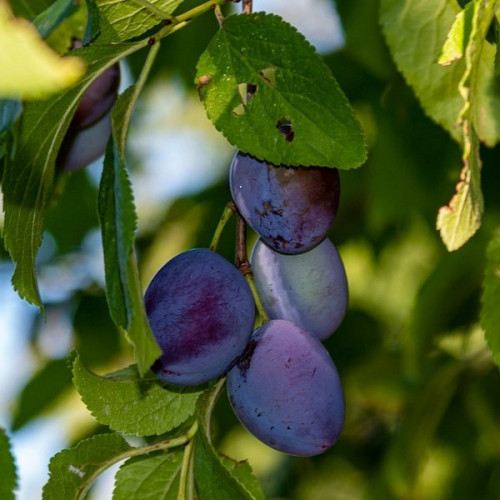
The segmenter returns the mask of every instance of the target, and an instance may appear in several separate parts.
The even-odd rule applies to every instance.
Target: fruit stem
[[[224,4],[231,0],[209,0],[181,14],[174,16],[170,16],[164,19],[166,26],[159,31],[154,37],[156,39],[160,39],[167,36],[188,24],[193,19],[210,10],[216,10],[218,6],[219,6]]]
[[[243,218],[238,214],[236,234],[236,266],[244,276],[251,290],[257,310],[259,314],[261,324],[269,321],[269,317],[264,308],[256,287],[251,268],[247,255],[246,242],[246,224]]]
[[[193,440],[190,440],[185,447],[184,450],[182,465],[180,474],[179,487],[178,491],[177,500],[188,500],[192,493],[191,488],[188,487],[189,476],[189,472],[191,461],[193,449]]]
[[[216,251],[220,238],[225,227],[228,222],[236,211],[235,203],[230,200],[225,207],[220,219],[213,236],[209,249],[212,251]]]
[[[205,409],[203,417],[203,422],[205,433],[210,443],[211,441],[211,429],[210,431],[211,416],[216,403],[222,389],[227,378],[223,377],[218,380],[216,384],[210,389],[208,398],[208,402]]]

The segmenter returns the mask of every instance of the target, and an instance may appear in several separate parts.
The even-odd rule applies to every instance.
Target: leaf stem
[[[155,38],[161,39],[176,31],[187,24],[193,19],[210,10],[216,10],[218,6],[219,6],[224,4],[231,0],[209,0],[183,13],[176,16],[171,16],[165,19],[166,26],[155,35]]]
[[[209,249],[213,251],[216,251],[220,238],[225,227],[228,222],[231,218],[236,212],[236,207],[233,201],[227,203],[222,214],[213,236]]]
[[[210,437],[211,433],[210,430],[211,416],[216,403],[222,389],[224,385],[226,378],[224,377],[217,381],[210,391],[208,402],[206,406],[205,411],[203,417],[203,423],[205,432],[210,442]]]
[[[136,104],[138,98],[143,88],[160,48],[160,44],[159,42],[152,45],[138,78],[135,84],[132,96],[130,100],[130,104],[127,108],[122,121],[121,132],[120,137],[116,139],[119,140],[119,148],[122,154],[125,152],[126,136],[128,132],[131,116]]]
[[[79,490],[77,500],[83,500],[92,485],[101,473],[112,465],[125,459],[150,453],[156,451],[165,450],[184,445],[191,442],[192,439],[198,431],[198,423],[196,420],[188,431],[184,434],[176,438],[155,443],[140,447],[133,447],[117,455],[107,462],[106,462],[105,466],[97,468],[86,481],[84,486]]]
[[[193,450],[193,442],[191,439],[187,444],[184,449],[183,459],[182,463],[177,500],[189,500],[190,490],[188,486],[189,477],[189,472],[191,461],[192,454]]]

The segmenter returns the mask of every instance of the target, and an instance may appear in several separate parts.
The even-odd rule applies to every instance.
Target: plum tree
[[[250,259],[256,286],[265,309],[271,319],[287,319],[323,340],[330,336],[339,326],[346,313],[348,301],[348,286],[344,266],[336,248],[328,238],[317,246],[307,252],[297,255],[285,255],[273,250],[259,239],[254,246]]]
[[[344,400],[341,382],[335,366],[327,350],[317,338],[287,320],[271,320],[256,330],[244,354],[227,374],[227,389],[231,404],[241,423],[260,440],[271,447],[289,454],[301,456],[310,456],[323,453],[335,443],[343,427],[344,415]]]
[[[169,383],[180,385],[197,385],[221,376],[235,359],[244,351],[252,332],[255,313],[255,306],[250,288],[241,273],[222,256],[207,249],[190,249],[178,255],[166,263],[154,276],[145,293],[145,307],[152,331],[163,353],[151,368],[157,375]]]
[[[233,158],[230,169],[230,188],[233,199],[241,215],[266,243],[276,250],[288,254],[302,253],[319,244],[325,237],[335,217],[339,202],[340,187],[338,170],[332,168],[275,166],[239,152]]]

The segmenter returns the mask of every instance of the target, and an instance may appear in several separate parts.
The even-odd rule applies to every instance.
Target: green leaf
[[[229,142],[244,152],[276,164],[337,167],[343,169],[357,167],[365,161],[366,153],[362,131],[344,95],[324,62],[302,35],[276,15],[257,13],[250,15],[234,15],[225,19],[220,29],[199,60],[197,70],[198,89],[209,117],[217,129],[223,133]]]
[[[59,359],[51,360],[37,373],[33,377],[24,387],[19,397],[16,410],[13,415],[12,430],[18,430],[29,421],[37,416],[49,406],[67,388],[71,387],[71,373],[67,359]]]
[[[466,242],[479,228],[484,207],[480,178],[481,163],[479,155],[479,146],[476,131],[480,129],[483,112],[483,107],[480,94],[476,90],[480,85],[481,61],[483,50],[487,48],[486,36],[495,13],[495,2],[491,1],[471,2],[466,10],[466,15],[469,19],[470,30],[465,51],[465,70],[459,83],[458,89],[463,99],[463,106],[460,113],[459,119],[463,129],[463,157],[464,165],[456,192],[448,206],[441,208],[438,214],[437,226],[440,231],[442,239],[449,251],[456,250]],[[479,116],[478,120],[474,119]]]
[[[19,113],[21,108],[20,101],[14,100],[0,100],[0,159],[6,154],[9,149],[8,143],[11,139],[12,133],[12,129],[15,119]]]
[[[93,483],[102,472],[115,463],[129,456],[132,449],[122,437],[116,434],[101,434],[80,442],[76,447],[58,452],[50,461],[49,466],[50,477],[43,489],[43,500],[72,500],[83,499]]]
[[[471,238],[480,226],[484,207],[480,176],[481,162],[479,155],[479,146],[475,132],[473,130],[468,132],[470,136],[471,144],[464,153],[464,166],[460,175],[460,180],[456,187],[456,191],[448,205],[440,208],[437,219],[437,228],[446,247],[450,251],[457,250]]]
[[[142,35],[150,29],[158,25],[165,19],[169,19],[176,8],[181,4],[183,0],[148,0],[147,2],[138,0],[119,1],[97,0],[95,2],[99,8],[101,18],[106,20],[110,27],[112,32],[112,39],[116,41],[124,41]],[[149,3],[149,7],[145,6]]]
[[[174,451],[167,453],[163,453],[150,457],[130,459],[121,466],[115,477],[115,487],[113,493],[113,500],[142,500],[146,498],[149,500],[177,500],[179,485],[180,473],[182,465],[183,455],[183,451]]]
[[[131,44],[94,45],[75,51],[87,64],[87,72],[83,79],[74,87],[65,92],[43,102],[30,102],[26,103],[20,122],[17,138],[17,145],[14,157],[7,160],[2,185],[4,200],[5,221],[4,232],[4,243],[16,265],[13,280],[14,287],[23,298],[42,308],[36,277],[35,258],[42,239],[44,211],[49,201],[53,185],[54,167],[59,148],[73,114],[83,94],[90,84],[106,69],[124,57],[145,46],[148,41]]]
[[[426,113],[449,132],[457,141],[461,135],[461,129],[456,123],[463,103],[458,91],[458,83],[464,70],[463,60],[446,67],[436,64],[447,36],[457,15],[461,10],[457,3],[446,0],[381,0],[381,23],[389,47],[397,67],[414,90]],[[417,49],[425,46],[425,50]]]
[[[73,0],[57,0],[47,9],[37,16],[33,21],[33,23],[42,37],[45,38],[64,20],[76,11],[76,6]]]
[[[230,473],[254,500],[265,500],[266,498],[265,494],[259,481],[253,474],[250,464],[246,461],[236,461],[228,457],[220,456],[220,458],[223,464]]]
[[[14,490],[17,488],[17,474],[13,456],[12,456],[10,448],[10,442],[8,437],[3,428],[0,428],[0,472],[1,470],[0,479],[0,497],[3,500],[15,500]]]
[[[443,127],[457,140],[461,139],[463,129],[458,122],[463,106],[463,99],[459,91],[459,85],[466,70],[466,62],[463,58],[445,67],[436,63],[457,16],[461,11],[458,2],[447,0],[381,0],[381,21],[384,33],[395,62],[407,81],[413,88],[424,109],[429,116]],[[485,40],[484,36],[475,39],[477,55],[477,81],[473,88],[476,101],[472,117],[472,122],[480,140],[491,146],[500,140],[500,96],[495,93],[494,64],[496,48]],[[489,25],[489,21],[485,15],[481,22]],[[491,6],[492,1],[485,2]],[[479,4],[476,0],[471,4]],[[463,41],[467,41],[465,33]]]
[[[0,53],[0,96],[8,98],[35,99],[44,99],[73,85],[81,78],[85,70],[84,64],[78,58],[72,57],[62,58],[48,47],[37,32],[34,26],[22,19],[15,19],[4,2],[0,2],[0,45],[2,49]]]
[[[456,17],[451,29],[444,44],[440,55],[438,61],[439,64],[446,66],[461,58],[465,55],[465,51],[468,44],[471,31],[474,9],[474,2],[472,2],[467,5],[465,9],[459,12]]]
[[[166,388],[152,372],[142,379],[134,365],[104,377],[98,376],[88,370],[76,356],[73,366],[74,383],[88,409],[100,423],[107,425],[112,429],[123,433],[144,436],[161,434],[167,432],[180,425],[194,414],[197,400],[202,391],[194,389],[186,389]]]
[[[210,443],[202,428],[200,428],[196,436],[194,459],[194,465],[195,479],[200,500],[246,500],[254,498],[247,490],[243,488],[239,481],[232,476],[230,472],[223,464]]]
[[[15,15],[18,16],[23,17],[30,20],[43,11],[48,8],[52,4],[53,0],[9,0],[9,3]]]
[[[495,0],[476,0],[469,3],[463,12],[455,2],[427,0],[420,1],[408,0],[398,2],[383,0],[382,21],[388,42],[398,66],[414,89],[426,112],[462,143],[464,164],[454,196],[448,204],[439,210],[437,224],[442,240],[449,251],[459,249],[479,229],[483,208],[483,200],[480,178],[481,161],[479,155],[479,140],[493,146],[500,138],[500,100],[493,90],[495,48],[486,41],[488,31],[495,14],[496,4]],[[449,65],[446,67],[435,65],[441,50],[440,62]],[[415,49],[426,40],[426,51]],[[399,36],[404,31],[405,37]]]
[[[482,305],[480,317],[481,325],[485,332],[485,337],[490,350],[496,363],[500,366],[500,263],[500,233],[497,232],[492,239],[487,250],[487,262],[486,273],[483,286]]]
[[[125,163],[125,154],[126,136],[132,111],[141,88],[140,84],[131,87],[120,96],[111,114],[112,130],[112,138],[106,152],[98,199],[98,208],[102,234],[105,265],[107,294],[111,315],[116,323],[127,331],[129,339],[134,346],[139,372],[145,374],[153,362],[162,354],[152,334],[145,311],[141,286],[134,248],[134,236],[137,219],[132,191]],[[152,50],[157,53],[157,47]]]

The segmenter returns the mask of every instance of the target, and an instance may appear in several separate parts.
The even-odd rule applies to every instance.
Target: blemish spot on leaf
[[[241,116],[245,114],[246,110],[245,111],[245,106],[242,104],[238,104],[232,111],[232,113],[236,116]]]
[[[211,77],[208,75],[202,75],[198,78],[197,89],[198,90],[199,90],[203,87],[209,84],[211,80]]]
[[[291,120],[290,120],[286,118],[282,118],[277,122],[276,126],[277,130],[284,136],[286,141],[290,143],[294,140],[295,134]]]
[[[238,86],[238,92],[244,106],[248,105],[248,104],[253,96],[254,96],[258,89],[258,87],[256,84],[248,83],[240,83]]]
[[[76,475],[81,478],[82,478],[85,476],[85,472],[78,468],[72,465],[69,465],[68,469],[71,473]]]
[[[276,72],[276,68],[274,67],[270,67],[259,71],[259,75],[268,83],[273,86],[277,85],[276,84],[276,75],[275,77]]]

